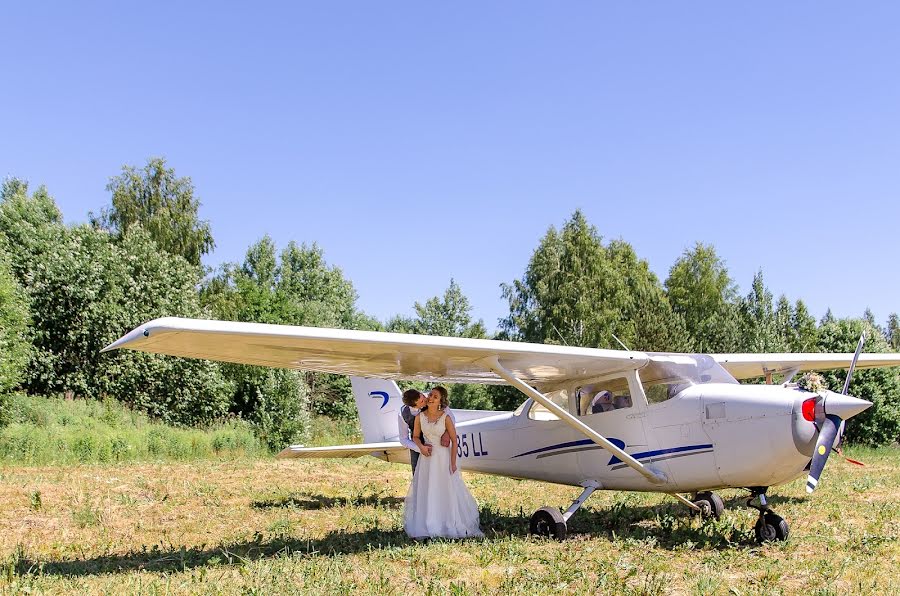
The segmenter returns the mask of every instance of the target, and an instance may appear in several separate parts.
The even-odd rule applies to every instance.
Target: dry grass
[[[565,507],[578,491],[567,487],[473,475],[465,477],[480,504],[486,540],[412,542],[402,533],[402,498],[409,483],[409,469],[372,460],[295,462],[260,460],[148,464],[0,468],[0,589],[7,592],[166,593],[360,593],[364,594],[455,593],[693,593],[704,594],[813,593],[899,593],[900,581],[894,577],[900,563],[900,450],[855,452],[870,465],[864,469],[831,460],[817,494],[806,499],[801,481],[771,491],[774,508],[792,524],[789,542],[758,547],[751,538],[755,512],[745,508],[739,491],[724,491],[728,511],[721,521],[704,523],[687,515],[684,507],[667,497],[632,493],[596,493],[570,523],[571,539],[561,543],[526,536],[529,513],[543,504]]]

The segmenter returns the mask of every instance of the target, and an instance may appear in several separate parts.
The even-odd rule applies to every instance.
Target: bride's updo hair
[[[441,386],[436,386],[432,388],[432,391],[438,391],[440,398],[440,409],[445,410],[449,405],[448,391],[445,387]]]

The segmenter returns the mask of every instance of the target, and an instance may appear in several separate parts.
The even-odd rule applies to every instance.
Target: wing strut
[[[667,481],[664,475],[659,472],[650,469],[562,408],[554,403],[529,385],[521,381],[511,372],[501,365],[496,356],[491,356],[480,361],[502,378],[526,395],[542,405],[570,426],[581,433],[617,457],[625,464],[644,476],[653,484],[661,484]]]

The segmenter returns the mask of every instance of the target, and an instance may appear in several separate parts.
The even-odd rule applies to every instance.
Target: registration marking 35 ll
[[[470,453],[470,443],[471,445],[471,456],[476,457],[485,456],[489,454],[483,445],[482,435],[479,431],[478,433],[462,433],[458,435],[457,454],[458,457],[469,457]]]

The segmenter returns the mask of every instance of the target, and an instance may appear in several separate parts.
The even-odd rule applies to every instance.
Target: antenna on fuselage
[[[554,323],[551,322],[550,324],[559,336],[562,341],[564,345],[568,346],[569,345],[566,341],[561,333],[557,328]]]
[[[622,348],[627,351],[631,351],[630,350],[615,334],[611,334],[613,338],[617,341]]]

